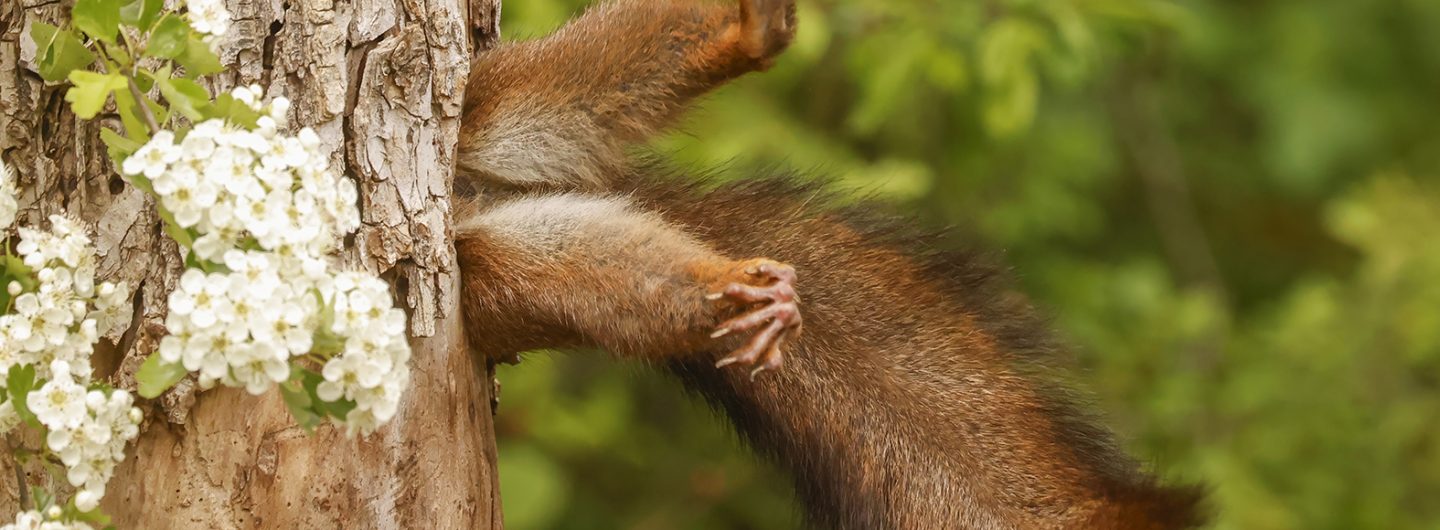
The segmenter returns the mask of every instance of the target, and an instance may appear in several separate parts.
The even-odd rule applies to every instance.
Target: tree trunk
[[[108,487],[102,507],[120,528],[500,528],[491,409],[491,369],[472,360],[462,333],[458,303],[458,279],[448,222],[451,169],[470,51],[492,45],[498,34],[499,0],[227,0],[236,23],[218,45],[222,59],[232,68],[218,77],[212,92],[252,82],[293,100],[291,124],[312,127],[333,149],[332,164],[360,183],[363,227],[348,244],[344,263],[384,273],[396,287],[397,302],[409,310],[414,351],[412,384],[395,419],[370,437],[351,440],[327,425],[308,435],[294,424],[276,390],[255,398],[236,388],[197,392],[188,381],[146,407],[146,423]],[[110,338],[116,346],[97,354],[96,373],[121,388],[134,388],[133,374],[161,337],[166,298],[182,265],[174,243],[163,236],[151,199],[118,178],[98,137],[99,126],[120,127],[114,115],[92,122],[77,121],[63,101],[64,87],[46,87],[35,72],[33,46],[25,35],[30,22],[61,20],[72,2],[44,0],[0,1],[0,154],[17,175],[21,194],[21,223],[34,223],[58,212],[92,223],[102,279],[138,285],[133,328]],[[18,480],[0,480],[0,519],[6,520],[19,508]],[[10,459],[0,457],[0,477],[16,476]],[[38,469],[21,469],[33,485],[47,480]]]

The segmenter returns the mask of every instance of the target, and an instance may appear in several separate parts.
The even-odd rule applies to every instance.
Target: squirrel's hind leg
[[[599,3],[561,29],[542,39],[504,44],[477,57],[467,84],[457,157],[459,188],[481,189],[485,185],[537,190],[604,190],[628,169],[625,147],[644,142],[675,122],[694,99],[747,72],[766,69],[791,41],[795,29],[794,0],[738,0],[729,4],[694,0],[619,0]]]

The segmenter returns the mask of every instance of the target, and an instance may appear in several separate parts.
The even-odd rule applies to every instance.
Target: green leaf
[[[183,54],[175,58],[174,61],[185,68],[185,77],[192,79],[202,76],[221,72],[224,68],[220,60],[205,42],[191,33]]]
[[[204,87],[189,79],[173,79],[161,74],[155,78],[156,83],[172,109],[179,112],[193,122],[198,122],[208,118],[207,111],[211,104],[209,93]]]
[[[13,297],[8,293],[8,289],[2,288],[8,286],[12,280],[7,274],[0,273],[0,308],[9,308]],[[0,396],[0,402],[3,402],[3,396]]]
[[[150,131],[133,94],[130,90],[117,90],[114,94],[118,111],[125,129],[126,136],[132,140],[142,143],[149,141]],[[140,99],[149,109],[157,124],[163,128],[168,118],[168,109],[148,97],[145,93],[148,90],[144,87],[137,87]],[[136,78],[136,84],[140,85],[145,78]]]
[[[38,510],[42,512],[46,511],[53,503],[53,497],[47,489],[37,486],[31,486],[31,496]]]
[[[38,288],[38,279],[34,276],[33,269],[23,263],[22,259],[16,256],[8,254],[0,257],[0,279],[0,287],[7,287],[13,281],[21,284],[22,292],[30,292]],[[0,288],[0,308],[9,307],[11,298],[8,289]]]
[[[138,105],[133,96],[128,90],[121,90],[114,94],[118,113],[121,119],[124,131],[129,140],[142,144],[148,140],[149,136],[148,125],[140,113]],[[107,141],[107,146],[116,147],[113,143]],[[121,160],[116,158],[117,163]]]
[[[173,214],[163,207],[157,207],[157,211],[164,222],[165,231],[184,248],[189,249],[193,244],[194,240],[197,236],[189,230],[181,227],[174,219]],[[148,180],[145,184],[147,193],[153,193],[149,188]]]
[[[163,8],[163,0],[133,0],[120,8],[120,19],[122,23],[146,31]]]
[[[227,267],[220,263],[216,263],[208,260],[201,259],[193,252],[186,251],[185,264],[187,268],[197,268],[207,273],[220,273],[225,274],[231,272]],[[191,231],[190,234],[194,239],[199,237],[198,231]]]
[[[322,417],[312,411],[313,402],[309,394],[297,378],[304,378],[301,374],[306,371],[298,367],[294,367],[290,381],[279,385],[282,394],[282,398],[299,425],[303,427],[308,433],[321,423]]]
[[[166,15],[158,24],[151,35],[145,50],[147,56],[171,59],[180,57],[186,50],[190,35],[190,27],[182,18],[176,15]]]
[[[81,511],[75,504],[75,497],[72,495],[62,510],[63,515],[62,519],[74,521],[82,521],[88,523],[93,527],[97,526],[104,527],[110,525],[112,519],[98,508],[87,512]]]
[[[148,94],[154,87],[154,81],[156,73],[143,68],[137,68],[133,76],[133,78],[142,94]]]
[[[149,195],[154,195],[153,186],[150,180],[140,173],[136,175],[131,175],[126,177],[136,188]],[[163,207],[159,209],[163,212]]]
[[[127,158],[139,149],[143,144],[139,141],[124,137],[109,128],[102,128],[100,134],[102,141],[106,144],[108,153],[117,168],[126,158]]]
[[[142,364],[135,376],[138,383],[138,393],[143,397],[153,399],[166,391],[186,376],[188,372],[180,363],[168,363],[163,360],[158,352],[154,352]]]
[[[356,408],[358,405],[355,401],[344,399],[332,402],[329,402],[317,399],[317,409],[324,414],[343,421],[347,416],[349,412]]]
[[[318,396],[317,389],[319,384],[325,380],[321,375],[312,371],[306,370],[301,374],[304,388],[313,404],[313,410],[323,415],[343,420],[349,412],[358,406],[356,402],[344,399],[332,402],[324,400]]]
[[[77,0],[72,10],[72,20],[75,26],[92,37],[108,43],[114,43],[120,21],[120,0]]]
[[[142,87],[142,99],[151,110],[157,122],[162,128],[166,128],[166,123],[170,114],[169,109],[147,96]],[[173,127],[168,127],[177,134],[178,139],[180,136],[180,129]]]
[[[21,258],[17,256],[7,254],[3,257],[4,269],[5,274],[10,280],[19,281],[22,285],[22,289],[26,291],[34,290],[38,285],[38,281],[34,277],[34,272],[32,268],[25,264]]]
[[[29,34],[30,39],[37,49],[37,59],[44,59],[55,39],[59,29],[53,25],[41,22],[33,22]]]
[[[230,123],[246,129],[251,129],[255,128],[261,115],[250,106],[239,102],[227,93],[222,93],[216,97],[213,114],[218,117],[224,118]]]
[[[104,46],[106,58],[110,60],[106,64],[115,63],[111,67],[111,71],[123,71],[129,68],[133,64],[132,59],[127,50],[122,46],[112,45],[108,46]]]
[[[75,70],[85,68],[95,60],[94,54],[87,48],[73,31],[69,30],[60,31],[54,26],[42,23],[33,23],[31,33],[37,47],[37,61],[41,77],[48,82],[57,82],[67,79],[70,73]]]
[[[323,333],[329,334],[334,322],[334,306],[325,299],[318,289],[312,289],[321,311],[319,317],[319,321],[317,325],[317,334]],[[314,340],[321,340],[318,336]],[[335,352],[340,351],[336,347]]]
[[[35,369],[33,365],[26,364],[22,365],[12,365],[7,375],[7,391],[17,415],[34,428],[40,426],[38,419],[28,407],[28,394],[37,386],[35,378]]]
[[[73,85],[66,93],[65,100],[71,103],[73,112],[82,119],[92,119],[102,109],[110,94],[117,89],[122,89],[127,86],[125,78],[118,74],[104,74],[83,70],[76,70],[70,73],[69,78]]]
[[[311,353],[327,356],[331,356],[343,350],[344,342],[342,338],[331,332],[328,325],[322,323],[314,332],[312,336],[312,344]]]

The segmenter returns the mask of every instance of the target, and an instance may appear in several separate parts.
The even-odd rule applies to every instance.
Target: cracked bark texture
[[[308,435],[295,426],[276,391],[257,397],[232,388],[198,392],[187,382],[145,406],[147,420],[109,486],[102,507],[120,528],[501,528],[491,411],[490,367],[474,362],[463,339],[457,298],[458,276],[449,235],[449,190],[464,85],[472,51],[491,46],[498,36],[499,0],[226,0],[236,22],[217,47],[230,69],[213,80],[212,92],[255,82],[293,101],[291,125],[313,127],[332,149],[332,163],[360,183],[363,227],[348,243],[343,263],[383,274],[395,284],[397,300],[411,315],[414,379],[395,420],[368,438],[351,440],[329,426]],[[116,177],[98,135],[99,127],[120,127],[113,114],[91,122],[77,121],[63,102],[64,87],[46,87],[34,71],[34,50],[25,35],[30,22],[62,20],[72,0],[4,0],[0,2],[0,155],[17,175],[22,192],[20,223],[38,223],[51,214],[66,214],[91,224],[103,279],[137,285],[135,324],[97,352],[96,375],[122,388],[134,388],[133,373],[161,336],[165,302],[182,266],[174,243],[163,236],[151,200]],[[0,520],[16,512],[19,502],[17,480],[2,480],[0,487]],[[21,469],[33,485],[47,481],[40,469]],[[10,459],[0,457],[0,477],[15,476]]]

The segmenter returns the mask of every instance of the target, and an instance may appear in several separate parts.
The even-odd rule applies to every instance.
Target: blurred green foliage
[[[1154,0],[802,0],[798,41],[774,69],[720,90],[658,149],[689,165],[724,166],[735,176],[775,163],[841,177],[840,184],[887,199],[929,223],[957,226],[1004,250],[1021,286],[1053,320],[1085,369],[1079,377],[1136,454],[1173,475],[1209,483],[1221,529],[1399,529],[1440,528],[1440,191],[1440,31],[1440,3],[1433,0],[1182,2]],[[798,521],[784,477],[748,457],[714,415],[655,373],[597,358],[532,356],[522,366],[502,368],[503,402],[498,418],[504,507],[510,528],[794,528]],[[524,0],[504,5],[507,38],[545,35],[581,8],[578,0]]]

